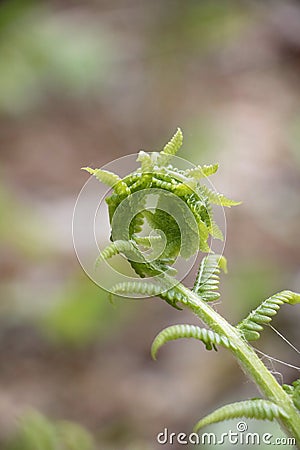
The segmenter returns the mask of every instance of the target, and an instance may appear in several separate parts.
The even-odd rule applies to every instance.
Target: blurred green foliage
[[[82,273],[78,277],[74,276],[63,288],[59,295],[54,307],[47,313],[44,319],[38,324],[51,340],[73,346],[83,346],[91,342],[97,337],[104,336],[111,331],[113,327],[120,323],[127,315],[121,305],[116,308],[108,301],[108,293],[93,283],[86,275]]]
[[[22,285],[26,286],[26,282],[20,274],[17,280],[11,279],[9,268],[7,274],[4,269],[1,274],[2,281],[0,290],[1,298],[1,313],[14,320],[19,316],[37,325],[50,340],[74,346],[83,346],[89,343],[98,336],[104,336],[109,327],[119,323],[120,318],[126,318],[130,308],[126,308],[126,313],[123,312],[122,303],[115,309],[108,299],[108,293],[98,287],[82,272],[74,271],[63,280],[57,279],[49,301],[43,300],[37,309],[35,303],[28,300],[28,292],[21,289]],[[21,266],[27,261],[27,271],[33,269],[38,261],[45,270],[58,263],[58,256],[51,246],[51,234],[45,223],[43,223],[32,205],[20,201],[10,192],[2,187],[0,191],[0,219],[1,251],[12,258],[19,258]],[[32,290],[34,296],[40,289],[36,287],[36,291]],[[21,306],[26,303],[26,313]],[[5,301],[9,297],[9,302]]]
[[[78,424],[66,421],[51,422],[51,421],[36,411],[31,411],[22,418],[19,429],[16,436],[13,438],[11,443],[7,446],[6,450],[92,450],[95,448],[93,438],[88,431]]]
[[[46,6],[32,1],[10,1],[5,4],[0,12],[0,71],[1,75],[0,92],[0,110],[10,113],[16,113],[21,112],[36,105],[46,96],[50,96],[55,92],[63,92],[65,96],[78,97],[91,92],[95,94],[105,80],[113,53],[113,48],[108,42],[107,35],[102,32],[100,28],[84,22],[77,23],[75,19],[71,17],[64,17],[62,13],[56,14],[48,10]]]
[[[200,164],[204,161],[208,163],[214,163],[218,162],[218,148],[219,150],[221,136],[219,130],[214,126],[213,119],[207,113],[206,116],[200,115],[189,121],[186,126],[184,154],[185,158],[190,161],[195,161],[195,164]]]
[[[239,2],[231,0],[220,1],[216,0],[209,0],[182,2],[179,0],[175,1],[168,1],[161,7],[165,8],[166,13],[161,15],[157,23],[158,31],[154,43],[159,49],[164,58],[171,59],[176,55],[176,62],[180,64],[181,62],[178,58],[178,52],[182,52],[184,56],[188,53],[211,51],[222,46],[227,42],[237,37],[239,33],[243,31],[246,25],[251,21],[251,17],[247,12],[247,8]],[[156,39],[160,39],[158,47]],[[184,57],[183,62],[187,62]]]
[[[41,231],[41,223],[34,211],[34,209],[30,207],[30,205],[18,200],[9,190],[3,186],[0,186],[0,233],[2,244],[19,253],[23,256],[30,257],[45,256],[45,253],[50,251],[50,242],[47,243],[44,232]]]

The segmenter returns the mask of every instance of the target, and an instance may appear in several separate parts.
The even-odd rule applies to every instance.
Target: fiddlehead
[[[199,249],[206,252],[211,251],[208,242],[210,236],[222,239],[222,233],[214,221],[210,203],[212,201],[222,205],[230,206],[238,203],[227,199],[221,194],[214,193],[199,182],[200,179],[214,174],[218,168],[217,164],[197,167],[184,170],[173,167],[170,163],[171,158],[176,154],[183,142],[183,136],[179,127],[175,134],[160,153],[148,153],[144,151],[140,151],[137,160],[142,166],[123,178],[106,170],[85,168],[88,172],[113,189],[113,193],[105,199],[109,208],[109,216],[112,229],[111,241],[134,241],[137,247],[136,252],[142,251],[139,238],[143,239],[143,231],[146,224],[152,230],[160,230],[165,238],[165,248],[155,260],[149,261],[135,261],[127,258],[131,265],[138,275],[143,277],[150,276],[160,271],[161,267],[173,265],[179,255],[186,260],[196,253]],[[147,206],[148,196],[155,191],[158,199],[156,206],[151,210]],[[130,216],[130,220],[125,224],[125,218]],[[109,251],[117,251],[112,246]],[[122,217],[118,222],[117,216]]]
[[[298,294],[288,290],[285,290],[270,297],[264,301],[243,320],[236,326],[243,334],[246,340],[250,341],[259,339],[260,333],[263,329],[263,326],[271,322],[272,318],[276,315],[281,306],[285,303],[290,304],[295,304],[300,303],[300,294]]]

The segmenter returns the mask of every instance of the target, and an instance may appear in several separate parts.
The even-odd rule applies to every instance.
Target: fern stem
[[[214,310],[210,305],[205,302],[196,294],[181,284],[177,284],[177,289],[184,295],[187,300],[185,304],[188,307],[207,325],[215,332],[227,337],[236,347],[229,349],[236,357],[245,373],[252,379],[266,398],[275,403],[287,412],[287,418],[281,417],[280,421],[281,425],[288,434],[295,438],[300,447],[300,415],[288,394],[282,388],[277,381],[257,355],[253,349],[241,335],[241,333]]]

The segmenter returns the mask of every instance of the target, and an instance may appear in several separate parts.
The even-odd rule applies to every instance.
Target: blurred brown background
[[[150,359],[149,349],[153,338],[165,325],[195,321],[187,312],[178,312],[157,299],[137,301],[117,300],[114,308],[108,301],[107,295],[91,282],[79,266],[72,246],[71,225],[74,202],[88,175],[79,170],[83,166],[100,167],[115,158],[141,150],[160,150],[178,126],[183,128],[185,139],[181,156],[198,164],[220,163],[220,170],[214,181],[220,191],[244,203],[226,212],[228,229],[225,254],[229,261],[229,274],[222,278],[222,303],[216,306],[232,323],[237,322],[263,299],[282,289],[299,290],[300,170],[300,3],[296,1],[145,1],[57,0],[41,2],[10,0],[0,4],[0,281],[0,448],[51,449],[43,442],[46,426],[39,415],[28,420],[29,409],[39,412],[51,422],[71,421],[84,442],[79,449],[92,448],[110,450],[156,450],[156,434],[168,426],[170,431],[188,432],[200,417],[226,402],[257,396],[256,390],[225,351],[207,352],[201,344],[188,341],[171,343],[162,350],[156,363]],[[257,347],[274,356],[299,366],[299,357],[272,330],[266,330]],[[285,306],[273,323],[295,346],[299,345],[299,309]],[[289,383],[298,377],[297,371],[265,359],[280,381]],[[263,423],[264,430],[273,430],[273,424]]]

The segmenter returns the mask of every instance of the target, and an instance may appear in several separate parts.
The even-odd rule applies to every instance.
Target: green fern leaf
[[[114,294],[123,294],[130,295],[134,294],[139,295],[144,295],[148,297],[158,296],[177,309],[182,309],[178,307],[177,302],[185,304],[186,302],[183,294],[176,289],[176,287],[172,288],[168,290],[162,290],[164,289],[161,285],[157,285],[153,283],[148,283],[140,281],[135,282],[125,282],[119,283],[112,287],[111,292]]]
[[[218,164],[214,164],[212,165],[208,165],[200,166],[194,167],[196,168],[186,170],[185,173],[188,177],[193,177],[191,178],[199,179],[210,176],[217,172],[218,168]]]
[[[160,153],[157,160],[157,164],[161,166],[163,166],[167,164],[171,157],[175,155],[178,151],[182,145],[183,141],[183,136],[182,132],[180,128],[179,129],[178,127],[176,132],[169,142],[165,145],[163,149]]]
[[[97,180],[113,188],[117,194],[122,195],[130,195],[130,190],[127,185],[123,182],[119,176],[111,172],[101,169],[94,169],[87,167],[82,168],[82,169],[95,176]]]
[[[205,426],[226,420],[243,417],[248,418],[252,418],[260,420],[269,420],[271,421],[275,418],[288,417],[283,408],[270,401],[262,399],[253,399],[251,400],[247,400],[226,405],[216,410],[199,421],[195,426],[193,431],[197,432]]]
[[[168,327],[163,330],[157,335],[152,344],[151,351],[152,358],[156,360],[156,355],[159,348],[163,346],[166,342],[182,338],[193,338],[201,341],[205,344],[207,349],[210,350],[217,345],[221,345],[227,348],[235,349],[237,347],[226,337],[218,334],[210,330],[196,326],[192,325],[183,324],[179,324]]]
[[[130,281],[128,282],[124,282],[118,283],[111,288],[111,292],[115,294],[130,294],[145,295],[149,297],[156,296],[160,294],[161,290],[161,286],[150,283],[139,281]]]
[[[122,179],[117,175],[111,172],[105,170],[99,169],[93,169],[89,167],[83,167],[82,170],[84,170],[96,177],[96,179],[110,187],[112,187]]]
[[[176,154],[181,147],[183,142],[183,134],[180,128],[178,127],[176,132],[169,142],[164,146],[163,150],[164,154],[170,155],[172,156]]]
[[[221,268],[226,274],[227,270],[227,262],[225,256],[218,255],[212,254],[214,255],[208,255],[202,259],[200,266],[193,289],[192,290],[197,294],[204,300],[208,302],[217,300],[221,296],[217,291],[219,284],[219,274]]]
[[[260,335],[260,331],[263,331],[263,326],[271,322],[273,316],[276,315],[282,304],[286,303],[291,304],[295,304],[300,303],[300,294],[291,291],[285,290],[270,297],[264,301],[254,310],[242,321],[236,326],[243,334],[246,340],[250,341],[259,339]]]
[[[238,205],[242,202],[239,202],[229,199],[222,194],[218,193],[203,185],[200,188],[200,190],[201,194],[207,197],[211,203],[217,204],[217,205],[229,207]]]
[[[157,229],[163,232],[166,238],[166,245],[164,251],[161,256],[161,258],[175,258],[178,256],[181,246],[181,234],[180,229],[176,221],[169,213],[164,210],[163,206],[160,207],[163,209],[156,209],[155,212],[147,211],[143,212],[148,223],[153,229]]]

